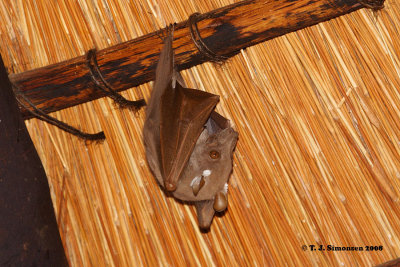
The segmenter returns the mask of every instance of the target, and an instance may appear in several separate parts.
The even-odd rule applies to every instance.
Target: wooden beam
[[[259,43],[336,17],[356,10],[365,7],[377,8],[383,6],[384,0],[273,0],[252,0],[240,2],[200,15],[197,24],[201,36],[206,46],[217,54],[229,57],[237,53],[242,49]],[[103,92],[95,88],[87,65],[85,55],[62,62],[22,73],[10,75],[10,79],[15,83],[36,106],[46,112],[52,112],[99,98],[104,96]],[[162,41],[157,34],[157,31],[138,38],[98,51],[97,58],[100,70],[111,86],[118,91],[124,90],[153,80],[155,68],[162,45]],[[199,52],[192,40],[187,21],[176,24],[173,45],[176,57],[176,63],[179,70],[186,69],[201,63],[207,61]],[[23,111],[24,118],[30,118],[29,112]]]

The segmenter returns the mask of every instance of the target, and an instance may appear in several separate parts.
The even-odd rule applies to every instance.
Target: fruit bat
[[[182,78],[175,68],[172,44],[173,33],[170,29],[164,40],[164,45],[156,69],[156,77],[146,112],[143,134],[144,143],[148,164],[159,184],[163,188],[177,199],[185,201],[193,202],[196,207],[199,225],[203,229],[209,228],[215,213],[224,211],[227,206],[227,198],[228,180],[232,170],[232,155],[238,139],[238,133],[232,129],[228,120],[214,111],[215,106],[219,101],[219,96],[199,90],[186,88]]]

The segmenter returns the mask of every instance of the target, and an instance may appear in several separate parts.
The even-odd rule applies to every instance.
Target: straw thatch
[[[145,110],[135,114],[128,110],[118,110],[110,99],[105,98],[54,113],[55,117],[89,132],[104,130],[108,140],[101,144],[87,144],[53,126],[34,119],[26,122],[47,174],[61,234],[71,266],[148,266],[227,265],[353,266],[354,262],[363,267],[377,264],[400,256],[400,201],[400,36],[398,30],[400,23],[400,5],[396,0],[386,0],[386,8],[376,13],[365,9],[246,49],[223,65],[203,64],[181,73],[189,86],[222,95],[217,110],[231,120],[240,136],[234,159],[234,171],[230,181],[229,208],[225,215],[215,218],[210,232],[202,233],[198,230],[194,208],[165,197],[147,167],[141,136]],[[44,1],[0,1],[0,52],[10,72],[20,72],[79,56],[94,47],[99,49],[149,33],[172,22],[185,20],[194,11],[205,12],[231,3],[231,1],[144,0]],[[363,251],[304,251],[302,245],[329,245],[363,247]],[[123,92],[129,99],[148,98],[152,83]],[[375,246],[379,251],[365,251],[367,246]]]

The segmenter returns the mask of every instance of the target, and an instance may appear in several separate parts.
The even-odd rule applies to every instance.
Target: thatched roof
[[[57,118],[89,132],[103,130],[107,137],[106,142],[87,144],[55,127],[35,119],[25,121],[47,173],[63,242],[71,266],[207,265],[313,265],[334,266],[355,264],[371,266],[400,256],[399,198],[400,194],[400,37],[397,29],[400,24],[400,6],[394,0],[387,0],[384,9],[377,12],[365,9],[247,48],[221,65],[206,63],[181,72],[188,86],[220,95],[221,101],[216,110],[231,120],[240,135],[234,158],[234,170],[230,182],[228,212],[215,219],[209,233],[201,233],[197,225],[194,207],[185,205],[165,196],[157,184],[146,163],[141,135],[144,118],[144,109],[136,113],[116,108],[110,99],[104,98],[52,113]],[[232,1],[127,1],[110,0],[103,1],[20,1],[0,2],[0,52],[10,72],[17,73],[83,55],[91,48],[101,49],[157,30],[170,23],[186,20],[193,12],[205,12],[227,5]],[[363,247],[376,246],[377,252],[361,252],[303,251],[302,245],[323,245]],[[122,92],[129,99],[149,98],[151,82]]]

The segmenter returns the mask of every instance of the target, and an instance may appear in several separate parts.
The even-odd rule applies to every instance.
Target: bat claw
[[[166,182],[165,184],[165,188],[166,190],[171,192],[176,190],[177,186],[176,184],[170,182]]]

